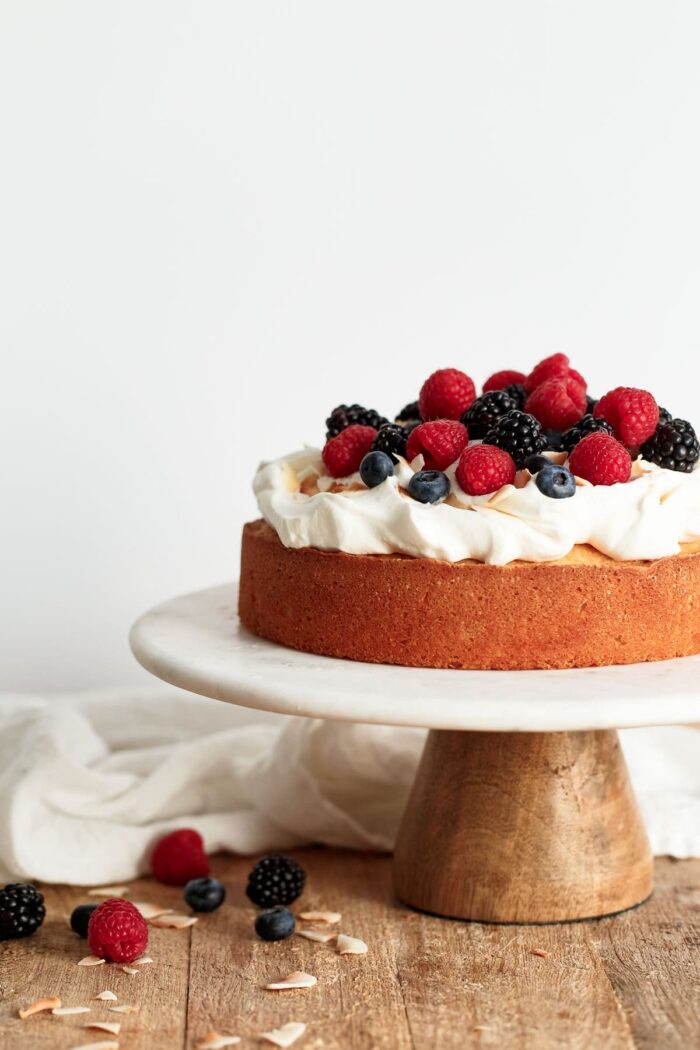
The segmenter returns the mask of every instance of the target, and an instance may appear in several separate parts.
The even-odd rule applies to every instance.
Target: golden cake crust
[[[589,546],[576,546],[563,560],[541,563],[517,561],[502,567],[469,560],[456,563],[400,555],[352,555],[309,548],[287,549],[267,522],[259,520],[244,526],[238,613],[244,625],[255,634],[296,649],[341,658],[418,667],[470,669],[519,669],[583,667],[652,661],[700,653],[700,542],[685,545],[677,556],[651,561],[616,562]]]

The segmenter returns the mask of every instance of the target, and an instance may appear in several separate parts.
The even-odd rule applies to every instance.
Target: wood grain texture
[[[72,906],[87,899],[80,889],[45,887],[50,916],[35,939],[0,946],[0,1046],[13,1050],[65,1050],[102,1037],[81,1027],[90,1018],[121,1020],[120,1050],[189,1050],[209,1028],[242,1036],[241,1050],[263,1046],[257,1036],[268,1027],[296,1019],[308,1025],[298,1050],[363,1050],[438,1047],[442,1050],[474,1050],[488,1046],[500,1050],[598,1050],[662,1050],[700,1045],[700,861],[657,861],[657,890],[647,906],[605,920],[543,927],[478,925],[441,919],[408,910],[394,901],[390,858],[318,849],[296,853],[309,872],[308,888],[295,910],[320,908],[342,911],[341,931],[362,937],[369,945],[368,956],[339,958],[330,946],[294,939],[277,944],[262,943],[252,933],[253,910],[242,893],[250,859],[214,858],[214,873],[225,881],[230,895],[223,909],[186,931],[152,930],[149,951],[156,962],[133,978],[108,965],[86,970],[75,964],[88,950],[66,925]],[[43,1015],[21,1022],[17,1016],[18,1007],[44,994],[59,994],[66,1005],[91,1005],[91,1015],[61,1018]],[[307,991],[265,992],[261,985],[298,967],[318,976],[318,986]],[[180,906],[179,891],[142,880],[130,886],[130,898]],[[107,987],[141,1008],[137,1015],[121,1018],[89,999]]]
[[[645,901],[652,889],[653,865],[647,837],[630,783],[616,732],[506,733],[431,731],[399,833],[394,860],[396,890],[401,900],[422,910],[458,918],[500,922],[540,922],[565,921],[611,914]]]

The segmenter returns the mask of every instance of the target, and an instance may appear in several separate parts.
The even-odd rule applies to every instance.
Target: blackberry
[[[8,884],[0,892],[0,940],[18,939],[30,936],[42,925],[45,916],[44,896],[31,884]]]
[[[518,407],[516,401],[504,391],[493,391],[480,395],[461,416],[461,423],[467,427],[470,439],[481,439],[499,419],[510,411]]]
[[[371,447],[371,451],[380,451],[389,455],[395,463],[397,456],[405,457],[408,432],[405,428],[397,424],[386,423],[380,427]]]
[[[303,868],[291,858],[280,854],[269,854],[256,863],[249,875],[246,894],[253,903],[264,908],[270,908],[279,905],[288,905],[298,898],[302,892],[306,881],[306,874]]]
[[[545,448],[549,451],[563,451],[564,447],[563,436],[562,432],[554,429],[543,429],[543,434],[547,443]]]
[[[596,432],[603,432],[608,434],[614,436],[614,428],[605,420],[600,418],[596,418],[590,413],[583,416],[581,420],[563,434],[563,448],[570,454],[575,446],[585,437]]]
[[[524,407],[527,398],[527,394],[522,383],[515,383],[509,385],[504,388],[504,392],[513,399],[516,403],[515,407],[521,411]]]
[[[700,446],[694,429],[689,422],[677,418],[668,423],[659,424],[653,436],[641,447],[642,458],[665,468],[680,472],[690,473],[700,456]]]
[[[389,421],[373,409],[368,409],[358,404],[348,405],[342,404],[333,409],[326,421],[326,438],[329,439],[336,436],[350,425],[366,425],[378,429]]]
[[[662,407],[659,407],[659,426],[662,425],[667,424],[672,422],[673,418],[670,412],[666,409]]]
[[[419,423],[423,421],[421,416],[418,402],[414,401],[404,406],[400,413],[396,417],[396,422],[399,423],[408,422]]]
[[[539,422],[532,416],[519,410],[512,410],[498,420],[485,436],[485,443],[495,445],[508,452],[514,460],[518,470],[522,469],[528,457],[543,451],[546,447],[547,442]]]
[[[595,398],[588,395],[586,397],[586,414],[595,415],[594,411],[597,404],[600,399]]]

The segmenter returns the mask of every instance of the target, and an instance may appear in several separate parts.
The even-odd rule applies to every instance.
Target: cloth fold
[[[242,726],[240,710],[179,691],[121,690],[69,696],[0,698],[0,876],[95,885],[131,879],[147,868],[148,855],[156,839],[176,826],[196,826],[210,852],[222,849],[244,854],[316,842],[348,848],[390,851],[425,738],[425,730],[361,725],[302,718],[264,719]],[[654,852],[682,857],[700,855],[700,730],[688,727],[624,730],[621,734],[630,771],[647,822]]]

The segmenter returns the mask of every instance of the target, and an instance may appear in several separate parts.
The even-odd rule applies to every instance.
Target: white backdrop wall
[[[321,438],[324,416],[339,401],[361,400],[391,414],[414,395],[426,373],[445,365],[460,365],[480,382],[494,367],[526,367],[548,352],[567,349],[597,394],[618,383],[648,386],[675,412],[700,422],[700,147],[698,138],[700,6],[693,0],[574,3],[510,0],[455,3],[123,0],[117,3],[4,0],[0,7],[0,689],[61,689],[144,680],[125,646],[127,627],[140,610],[169,595],[234,577],[241,524],[255,513],[249,483],[257,460]]]

